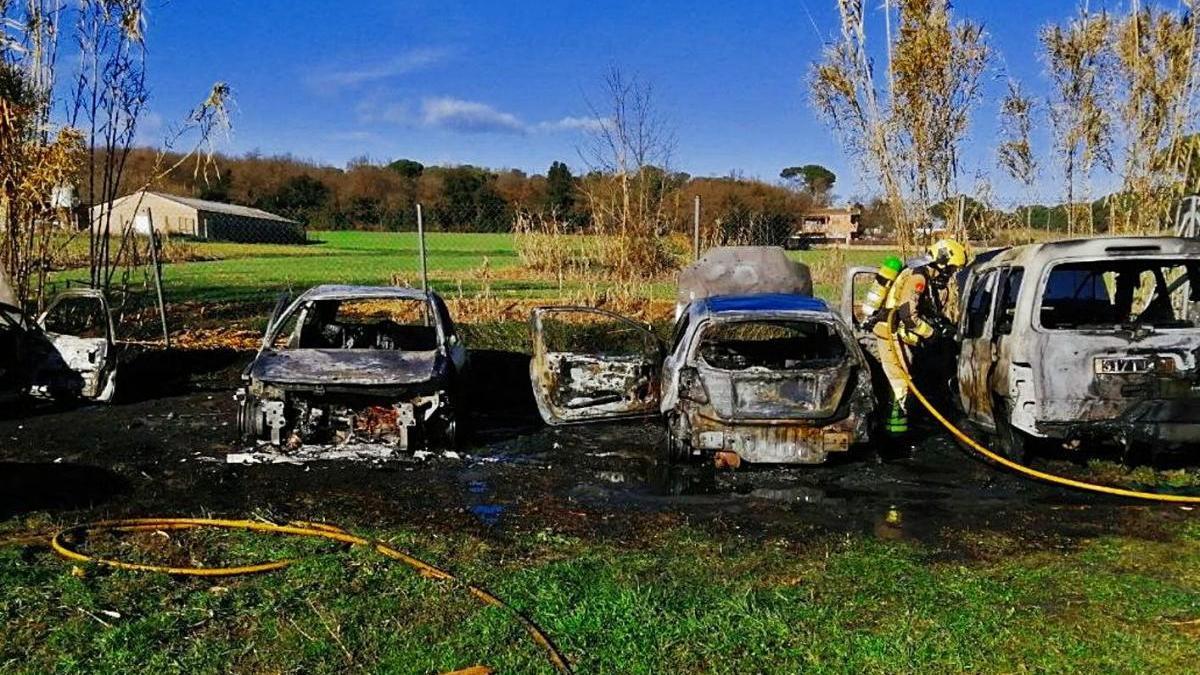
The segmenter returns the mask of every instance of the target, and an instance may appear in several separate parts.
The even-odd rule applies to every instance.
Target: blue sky
[[[808,67],[837,26],[834,0],[756,0],[752,2],[632,2],[623,0],[539,2],[466,2],[423,0],[400,2],[318,2],[311,0],[150,0],[148,41],[152,99],[142,139],[151,140],[201,98],[215,80],[228,81],[236,97],[233,135],[221,148],[230,152],[288,153],[336,165],[363,154],[377,161],[407,157],[429,164],[472,164],[542,173],[554,159],[582,168],[576,148],[583,142],[589,114],[586,98],[595,98],[603,73],[612,65],[654,84],[659,106],[677,131],[676,168],[697,175],[740,174],[774,180],[783,166],[813,162],[824,164],[840,175],[836,191],[844,197],[873,192],[859,180],[833,137],[809,106],[805,79]],[[1041,92],[1045,82],[1037,55],[1036,28],[1072,14],[1073,0],[1029,2],[961,0],[955,12],[984,23],[1000,56],[989,77],[989,92],[1000,92],[1007,72]],[[994,166],[994,102],[979,109],[965,155],[961,187],[968,190],[978,169]],[[880,13],[869,30],[882,34]],[[1001,194],[1014,190],[996,177]]]

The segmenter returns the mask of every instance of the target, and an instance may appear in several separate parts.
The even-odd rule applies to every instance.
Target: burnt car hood
[[[247,373],[251,379],[275,385],[318,385],[380,387],[409,385],[429,382],[437,377],[442,367],[440,354],[436,351],[415,351],[328,349],[295,349],[291,350],[267,350],[262,352],[251,365]]]

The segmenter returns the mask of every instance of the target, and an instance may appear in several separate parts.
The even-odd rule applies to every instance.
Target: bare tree
[[[1001,142],[997,150],[997,159],[1000,166],[1011,178],[1017,181],[1025,188],[1027,205],[1025,209],[1025,226],[1030,229],[1032,213],[1030,206],[1034,200],[1033,190],[1038,174],[1038,163],[1033,151],[1032,134],[1034,120],[1037,110],[1036,100],[1025,92],[1017,81],[1009,79],[1007,91],[1001,102],[1000,111],[1000,126]]]
[[[917,207],[923,212],[935,201],[942,201],[950,197],[959,166],[959,147],[967,132],[971,113],[980,100],[981,77],[992,55],[981,26],[968,20],[952,21],[949,0],[898,0],[899,34],[891,51],[893,119],[907,149]],[[959,238],[966,239],[966,232],[955,232]],[[960,213],[954,222],[964,222]]]
[[[636,77],[627,77],[615,66],[604,77],[601,102],[588,101],[594,123],[589,142],[580,149],[580,156],[593,172],[583,180],[583,193],[590,212],[592,227],[599,233],[612,235],[616,244],[612,262],[614,267],[627,277],[652,275],[672,266],[673,258],[661,239],[670,229],[669,196],[676,187],[670,165],[676,142],[674,131],[657,107],[652,86]]]
[[[84,131],[89,152],[86,190],[85,194],[88,204],[107,204],[116,198],[125,164],[135,139],[138,122],[149,96],[146,83],[143,0],[82,0],[76,17],[75,38],[80,56],[73,89],[73,101],[68,123]],[[121,223],[114,234],[110,210],[104,210],[100,222],[89,223],[90,280],[93,286],[108,290],[118,266],[112,251],[113,235],[120,234]]]
[[[882,183],[892,219],[902,250],[910,250],[915,227],[908,216],[898,171],[899,162],[894,150],[896,142],[891,133],[887,109],[879,100],[872,61],[868,56],[864,12],[861,0],[838,0],[840,19],[840,38],[824,48],[821,62],[814,65],[810,76],[813,105],[838,132],[849,154],[857,158],[867,174],[876,178]]]
[[[1110,22],[1107,13],[1090,13],[1085,9],[1065,26],[1051,25],[1044,28],[1040,36],[1045,60],[1053,86],[1049,107],[1050,115],[1064,176],[1068,214],[1068,234],[1077,230],[1076,180],[1080,175],[1084,178],[1085,200],[1090,202],[1090,178],[1096,163],[1111,169],[1112,122],[1108,111],[1109,83],[1105,75],[1109,72],[1107,44]],[[1086,204],[1090,231],[1094,232],[1092,209]]]
[[[1183,0],[1183,12],[1176,13],[1148,5],[1144,7],[1134,0],[1128,13],[1113,21],[1111,43],[1114,54],[1113,65],[1120,95],[1114,103],[1116,117],[1122,123],[1124,142],[1123,188],[1112,209],[1116,217],[1110,227],[1132,233],[1158,228],[1168,218],[1174,202],[1187,188],[1185,177],[1174,168],[1188,165],[1191,161],[1171,156],[1180,152],[1192,152],[1194,144],[1181,142],[1194,125],[1193,107],[1196,96],[1197,69],[1200,64],[1197,39],[1200,35],[1194,12],[1195,0]]]
[[[954,21],[948,0],[899,0],[895,3],[900,27],[893,41],[891,34],[891,3],[885,3],[889,61],[886,98],[881,102],[868,49],[862,0],[838,0],[841,23],[841,36],[824,50],[822,60],[812,69],[811,86],[814,105],[840,134],[847,149],[862,162],[869,174],[880,179],[890,205],[901,248],[907,250],[912,247],[916,221],[925,219],[934,196],[943,201],[951,195],[959,164],[959,148],[968,130],[971,114],[981,98],[981,78],[992,56],[981,26],[970,21]]]

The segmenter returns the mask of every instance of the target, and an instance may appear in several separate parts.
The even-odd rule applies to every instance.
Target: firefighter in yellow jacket
[[[901,369],[900,358],[909,359],[912,349],[927,342],[938,334],[948,334],[951,330],[951,323],[946,313],[949,297],[949,285],[956,271],[966,264],[966,252],[961,244],[951,239],[941,239],[928,248],[929,261],[922,266],[902,270],[889,288],[880,312],[882,317],[872,329],[877,339],[878,356],[892,393],[891,407],[886,425],[888,433],[897,436],[908,432],[907,411],[908,388]],[[899,353],[892,338],[893,324],[904,354]],[[894,322],[889,319],[894,309],[896,317]]]

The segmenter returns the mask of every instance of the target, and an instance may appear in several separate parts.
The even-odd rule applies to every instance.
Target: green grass
[[[504,545],[460,535],[427,539],[405,531],[376,533],[480,582],[539,622],[582,672],[619,673],[692,672],[1194,672],[1200,665],[1199,625],[1186,623],[1200,617],[1200,527],[1183,526],[1171,542],[1108,536],[1086,542],[1076,551],[1025,551],[1000,535],[992,535],[1004,553],[983,561],[953,562],[919,545],[854,536],[800,542],[723,540],[688,528],[668,529],[636,549],[545,534],[520,536]],[[421,579],[406,568],[366,552],[223,534],[225,555],[243,561],[296,552],[313,556],[281,573],[213,582],[180,580],[155,575],[92,570],[79,578],[51,554],[0,548],[0,672],[338,672],[348,668],[377,672],[436,672],[482,663],[506,672],[549,672],[544,656],[503,612],[482,607],[455,587]]]
[[[412,284],[419,283],[420,271],[416,233],[340,231],[310,232],[311,245],[240,244],[213,242],[186,243],[192,256],[203,260],[166,265],[163,275],[168,301],[212,303],[251,302],[268,304],[282,291],[299,291],[322,283],[389,284],[395,276]],[[444,294],[477,293],[486,286],[476,273],[486,264],[492,272],[520,267],[511,234],[430,233],[427,238],[429,275],[434,288]],[[485,284],[490,293],[515,297],[557,299],[582,287],[581,281],[568,282],[561,290],[557,280],[508,273]],[[821,269],[827,251],[807,251],[790,254],[823,275],[816,287],[817,294],[830,300],[840,297],[841,271]],[[871,251],[850,251],[845,256],[847,264],[876,265],[886,253]],[[666,280],[645,285],[649,295],[657,299],[671,299],[674,294],[674,282]],[[85,278],[85,272],[74,270],[54,274],[55,282]]]

